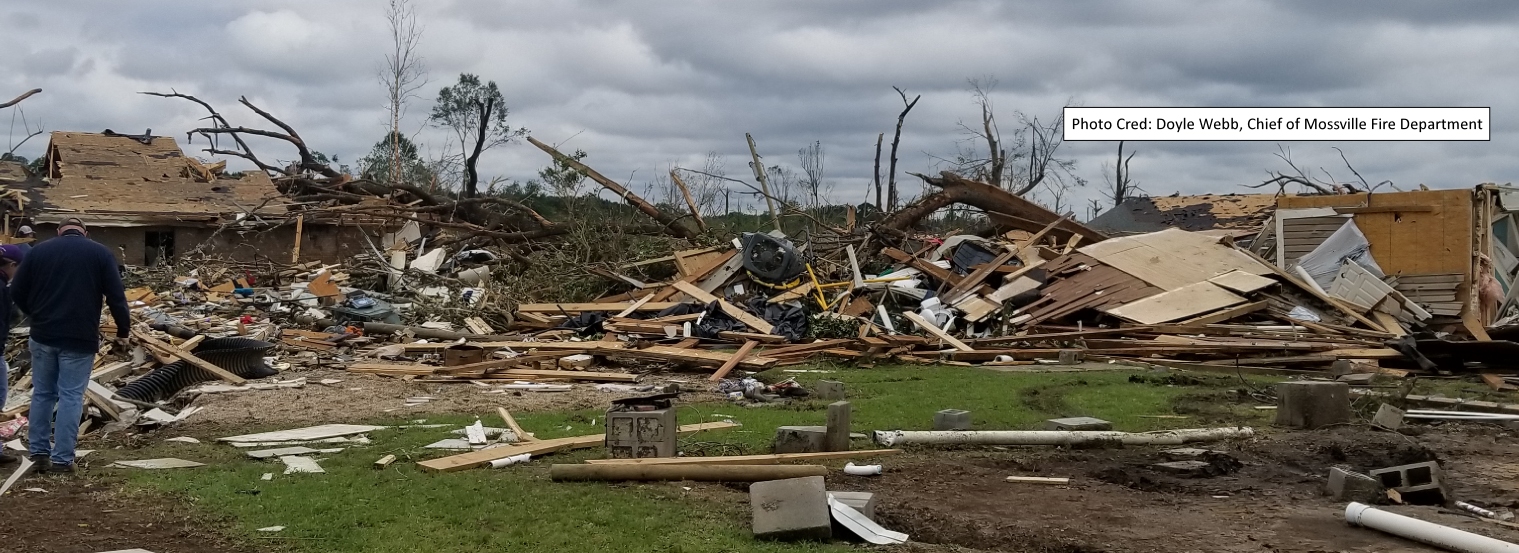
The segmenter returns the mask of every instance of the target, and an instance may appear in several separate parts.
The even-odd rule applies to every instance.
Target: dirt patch
[[[0,550],[39,553],[91,553],[137,548],[163,553],[202,553],[208,551],[247,553],[264,550],[231,539],[221,533],[222,523],[192,512],[183,504],[155,495],[125,492],[113,483],[92,478],[31,476],[22,481],[3,499],[6,516],[0,518]],[[25,488],[41,488],[47,492],[27,492]]]
[[[401,379],[323,369],[285,374],[283,378],[306,377],[309,383],[301,388],[207,394],[198,397],[193,404],[206,408],[189,419],[190,423],[235,424],[339,422],[365,421],[380,418],[435,414],[462,414],[493,415],[497,406],[516,412],[604,408],[610,400],[637,394],[633,392],[597,392],[594,384],[575,383],[569,392],[505,392],[469,383],[445,383],[406,381]],[[705,389],[705,382],[698,383],[699,378],[676,376],[664,378],[646,378],[640,385],[673,382],[697,389]],[[407,407],[407,398],[430,397],[430,401]],[[316,384],[323,379],[342,380],[332,385]]]
[[[916,541],[992,551],[1079,552],[1279,551],[1424,552],[1434,550],[1369,530],[1348,528],[1342,519],[1344,505],[1323,492],[1329,466],[1348,465],[1363,470],[1439,458],[1458,498],[1500,505],[1519,505],[1519,497],[1503,483],[1519,474],[1519,465],[1505,461],[1519,453],[1519,440],[1505,434],[1474,440],[1457,428],[1433,431],[1416,445],[1406,436],[1351,427],[1315,432],[1272,432],[1251,441],[1211,445],[1237,462],[1214,458],[1221,467],[1211,476],[1191,476],[1157,471],[1150,465],[1169,460],[1158,448],[1079,450],[1009,448],[1004,451],[921,451],[894,459],[889,475],[873,479],[843,476],[830,477],[830,489],[878,492],[878,517],[885,527],[911,534]],[[1394,506],[1387,509],[1465,530],[1516,542],[1519,532],[1429,507]],[[1005,483],[1006,475],[1070,477],[1067,486]],[[1447,448],[1461,448],[1460,457]]]

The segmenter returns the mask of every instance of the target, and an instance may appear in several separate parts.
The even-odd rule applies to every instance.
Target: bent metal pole
[[[1108,431],[875,431],[875,441],[885,446],[912,444],[977,445],[1038,445],[1055,446],[1094,445],[1104,443],[1116,445],[1175,445],[1253,437],[1253,430],[1248,427],[1226,427],[1228,428],[1188,429],[1138,433]]]

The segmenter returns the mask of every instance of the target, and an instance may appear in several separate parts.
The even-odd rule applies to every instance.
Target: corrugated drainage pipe
[[[1345,517],[1349,524],[1373,529],[1450,551],[1465,553],[1519,553],[1519,545],[1433,523],[1380,510],[1364,504],[1353,502],[1346,506]]]
[[[1230,427],[1228,428],[1186,429],[1140,433],[1109,431],[878,431],[874,433],[876,443],[889,447],[907,444],[981,445],[1035,445],[1058,446],[1091,445],[1174,445],[1253,437],[1253,430],[1248,427]]]

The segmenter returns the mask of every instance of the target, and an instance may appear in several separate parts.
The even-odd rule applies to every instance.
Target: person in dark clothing
[[[19,265],[24,259],[26,251],[17,245],[0,245],[0,344],[8,343],[9,331],[11,327],[11,317],[12,309],[8,283],[14,275]],[[0,354],[0,409],[4,408],[5,401],[8,397],[8,378],[9,366],[4,356]],[[0,465],[7,465],[19,462],[17,458],[0,448]]]
[[[109,308],[117,329],[116,343],[126,347],[131,324],[128,307],[115,256],[104,246],[89,239],[83,221],[70,217],[59,224],[57,238],[40,243],[27,253],[10,286],[11,299],[31,320],[30,348],[32,356],[33,391],[29,419],[28,446],[33,461],[42,465],[46,472],[73,473],[78,430],[83,410],[84,395],[99,345],[101,298]]]

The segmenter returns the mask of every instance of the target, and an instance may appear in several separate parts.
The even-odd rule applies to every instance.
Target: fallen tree
[[[924,196],[899,210],[891,213],[873,225],[877,239],[872,246],[875,250],[886,245],[883,241],[889,237],[904,237],[909,230],[938,210],[954,204],[963,204],[978,208],[985,212],[994,225],[1003,229],[1021,229],[1035,231],[1057,221],[1061,222],[1049,233],[1063,240],[1077,234],[1090,243],[1102,240],[1107,236],[1090,228],[998,187],[965,178],[945,170],[938,178],[916,173],[909,173],[940,190]]]

